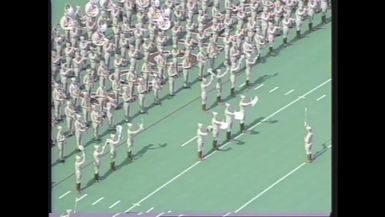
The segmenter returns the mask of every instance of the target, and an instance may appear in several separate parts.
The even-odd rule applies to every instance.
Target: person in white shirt
[[[219,150],[218,145],[218,139],[219,135],[220,127],[223,122],[219,120],[218,119],[218,113],[216,112],[212,112],[213,116],[211,121],[212,133],[213,141],[212,146],[213,144],[213,149]]]
[[[216,70],[216,74],[215,75],[211,69],[209,69],[209,73],[215,76],[216,82],[217,97],[216,99],[217,103],[221,102],[221,99],[223,83],[222,79],[228,72],[228,70],[223,70],[225,71],[221,73],[221,70],[219,69]]]
[[[313,26],[313,21],[315,13],[315,11],[318,6],[318,4],[316,0],[309,0],[307,6],[308,10],[307,8],[307,13],[309,20],[309,24],[308,24],[310,32],[312,30]]]
[[[69,90],[70,96],[72,100],[72,103],[76,108],[78,100],[80,97],[80,89],[78,85],[75,77],[74,77],[72,78],[71,79],[71,84],[69,86]]]
[[[285,16],[284,14],[284,19],[282,21],[282,28],[283,42],[284,46],[288,46],[288,43],[287,38],[290,28],[291,25],[294,21],[294,19],[290,17],[290,16],[286,14]]]
[[[52,93],[52,96],[54,104],[54,116],[56,121],[61,120],[61,109],[62,103],[65,99],[65,94],[64,94],[62,89],[59,83],[55,83],[54,85],[54,89]]]
[[[246,111],[246,108],[252,105],[254,99],[251,99],[247,102],[246,96],[242,95],[240,95],[241,101],[240,99],[239,106],[240,111],[243,115],[242,114],[242,119],[240,121],[240,128],[241,132],[245,132],[246,131],[245,128]]]
[[[111,170],[115,171],[116,170],[115,163],[117,153],[116,152],[116,145],[119,144],[121,136],[121,134],[119,133],[115,134],[111,134],[110,136],[110,138],[111,136],[109,144],[110,146],[110,157],[111,161],[110,166]]]
[[[134,124],[128,123],[127,124],[128,128],[127,129],[127,136],[128,134],[127,142],[127,158],[130,162],[131,161],[133,160],[132,155],[132,151],[134,143],[134,136],[144,129],[143,124],[142,122],[136,130],[134,130],[133,125]]]
[[[85,157],[85,153],[83,148],[81,151],[82,152],[80,156],[78,155],[76,155],[75,166],[75,170],[76,186],[76,190],[79,192],[77,193],[81,193],[81,188],[82,170],[85,163],[86,158]]]
[[[71,101],[68,100],[66,103],[66,107],[65,107],[64,111],[66,118],[68,133],[68,135],[72,135],[73,133],[73,124],[75,116],[75,109],[74,109],[72,104]]]
[[[231,133],[234,117],[234,112],[230,112],[231,106],[229,103],[225,103],[225,109],[224,113],[225,117],[225,121],[227,125],[226,138],[229,142],[231,139]]]
[[[130,86],[127,85],[123,86],[122,99],[123,97],[123,104],[125,120],[128,121],[129,121],[129,117],[130,105],[131,98],[130,94],[129,87]]]
[[[75,133],[76,142],[78,150],[80,150],[83,145],[82,142],[82,133],[86,131],[86,125],[82,122],[81,117],[81,115],[76,114],[75,119],[74,125]]]
[[[102,116],[98,110],[96,105],[92,105],[91,108],[91,116],[92,126],[94,129],[94,140],[100,140],[99,135],[99,129],[102,124]]]
[[[59,151],[59,161],[63,163],[65,162],[64,157],[64,144],[66,143],[66,139],[64,133],[62,129],[62,126],[58,126],[57,129],[58,129],[57,134],[56,140],[58,149]]]
[[[205,129],[203,128],[203,124],[199,123],[198,122],[197,137],[197,142],[198,158],[201,160],[203,160],[203,156],[204,140],[204,136],[207,136],[208,134],[207,129]]]
[[[301,37],[301,27],[303,23],[303,20],[306,15],[306,8],[298,8],[296,12],[295,20],[296,26],[296,37],[299,38]]]
[[[99,174],[100,164],[101,163],[100,161],[101,157],[104,153],[106,146],[109,145],[109,144],[111,140],[109,139],[107,139],[107,140],[103,146],[97,145],[94,146],[95,149],[93,153],[94,163],[93,161],[94,169],[94,178],[96,182],[99,182],[100,180]]]
[[[91,99],[88,92],[83,92],[83,97],[81,99],[81,105],[83,117],[84,118],[83,120],[86,125],[89,125],[89,114],[91,110]]]
[[[307,133],[304,139],[305,143],[305,149],[307,157],[307,163],[311,163],[313,159],[312,155],[313,139],[314,135],[311,127],[305,122],[305,128],[306,126]]]
[[[322,18],[322,23],[324,23],[325,25],[326,21],[326,15],[328,7],[328,0],[321,0],[320,6],[321,6],[322,15],[321,20]]]
[[[269,49],[269,54],[274,56],[275,54],[273,46],[274,46],[275,38],[276,31],[278,30],[278,26],[277,28],[273,23],[270,22],[269,24],[268,33]]]
[[[205,111],[206,111],[207,95],[207,89],[211,84],[213,80],[214,77],[211,73],[210,79],[203,78],[203,80],[201,82],[201,94],[202,106],[202,110]]]
[[[161,85],[160,79],[158,75],[155,75],[151,81],[153,94],[154,98],[154,102],[157,106],[158,105],[160,104],[159,93],[160,90],[162,86]]]

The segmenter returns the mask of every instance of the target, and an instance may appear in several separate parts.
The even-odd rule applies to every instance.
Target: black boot
[[[130,161],[132,161],[132,152],[130,151],[128,152],[127,153],[127,159]]]
[[[324,14],[322,17],[322,23],[324,23],[325,25],[326,21],[326,16]]]
[[[226,139],[229,140],[231,139],[231,133],[232,132],[228,131],[226,133]]]
[[[235,89],[233,88],[231,88],[231,95],[234,96],[235,96]]]
[[[241,133],[242,132],[244,131],[244,123],[241,123],[240,126]]]
[[[218,104],[220,101],[221,103],[221,96],[217,96],[216,100]]]
[[[203,158],[203,156],[202,151],[199,151],[198,154],[199,159],[202,160]]]
[[[202,106],[202,110],[205,111],[206,111],[206,104],[203,104]]]
[[[115,162],[111,162],[110,167],[111,165],[111,170],[115,171],[116,170],[115,166]]]
[[[213,146],[213,150],[214,149],[218,150],[217,144],[217,140],[213,140],[213,144],[212,142]]]
[[[283,38],[283,42],[284,46],[287,46],[288,45],[287,40],[287,38]]]
[[[249,86],[249,80],[246,80],[245,85],[248,86]]]
[[[312,161],[312,156],[313,155],[309,154],[307,156],[307,163],[311,163]]]
[[[95,181],[98,182],[100,181],[99,176],[99,174],[97,173],[95,173],[94,176]]]
[[[76,185],[76,189],[80,194],[81,190],[81,183],[77,183]]]
[[[297,30],[296,33],[296,37],[298,38],[302,37],[301,36],[300,30]]]
[[[269,47],[269,54],[273,55],[273,47]]]
[[[312,23],[309,23],[308,25],[309,27],[310,32],[312,29]]]

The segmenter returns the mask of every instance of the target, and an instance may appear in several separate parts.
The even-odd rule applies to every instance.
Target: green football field
[[[75,136],[68,138],[65,149],[66,163],[57,163],[58,151],[56,147],[52,147],[52,212],[63,213],[67,209],[73,209],[77,198],[76,212],[107,213],[117,216],[121,213],[131,212],[135,215],[181,214],[190,212],[231,214],[246,212],[276,213],[301,212],[327,213],[331,211],[331,93],[331,22],[320,26],[320,14],[317,14],[314,22],[317,28],[311,32],[307,32],[307,20],[303,25],[304,37],[298,40],[294,39],[296,29],[291,29],[289,38],[291,45],[285,48],[281,46],[282,37],[278,37],[276,43],[278,56],[265,56],[269,48],[264,49],[265,62],[256,64],[253,69],[250,88],[243,87],[244,73],[239,74],[237,83],[238,91],[236,97],[230,97],[230,84],[228,76],[225,77],[223,98],[237,110],[240,99],[239,94],[259,97],[259,102],[248,110],[246,121],[249,133],[239,133],[239,122],[235,121],[233,129],[236,139],[231,143],[225,143],[225,132],[221,131],[219,142],[222,144],[220,152],[211,150],[211,135],[205,139],[205,161],[198,161],[196,140],[195,140],[197,123],[201,122],[206,126],[211,122],[211,112],[216,110],[224,120],[224,105],[215,103],[216,91],[213,83],[208,98],[209,113],[201,111],[200,84],[197,80],[197,67],[193,68],[191,75],[194,82],[190,89],[182,89],[182,78],[177,80],[177,94],[172,98],[167,97],[167,84],[161,91],[162,105],[152,106],[153,98],[151,94],[146,97],[147,114],[137,115],[139,109],[136,101],[132,107],[133,123],[140,123],[143,119],[145,129],[135,137],[134,153],[135,157],[131,164],[126,161],[126,126],[123,120],[123,108],[116,111],[116,124],[123,124],[123,133],[121,143],[117,149],[117,171],[111,172],[108,147],[102,161],[100,173],[102,180],[99,184],[93,181],[92,152],[96,143],[92,141],[92,128],[87,131],[83,139],[86,153],[86,165],[83,170],[82,194],[77,193],[75,187],[74,164],[76,152]],[[310,164],[305,163],[304,137],[306,133],[304,126],[304,107],[308,107],[308,121],[315,133],[315,144],[316,160]],[[84,7],[86,1],[52,0],[52,24],[56,24],[62,16],[65,2]],[[103,144],[110,134],[105,126],[100,130]],[[220,67],[223,60],[223,54],[216,61],[216,65]],[[52,129],[52,136],[56,136],[56,129]],[[65,121],[60,123],[66,129]]]

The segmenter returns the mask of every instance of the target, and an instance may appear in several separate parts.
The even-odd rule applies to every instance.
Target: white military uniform
[[[101,156],[104,154],[105,148],[107,145],[109,141],[109,139],[108,138],[104,146],[102,147],[98,146],[100,145],[94,145],[95,149],[93,153],[94,163],[93,161],[94,169],[94,177],[97,182],[99,182],[99,177],[100,161]]]
[[[220,129],[220,127],[222,123],[223,122],[219,121],[217,117],[218,113],[214,112],[213,111],[213,116],[211,122],[212,129],[213,143],[213,147],[214,149],[218,149],[217,143]]]
[[[217,72],[215,76],[216,80],[216,84],[217,96],[217,102],[220,102],[221,100],[221,96],[223,84],[222,79],[227,73],[228,72],[227,70],[222,73],[221,73],[219,69],[217,69]]]
[[[86,127],[81,121],[81,116],[79,115],[77,115],[74,123],[75,133],[76,143],[79,150],[82,145],[83,147],[82,142],[82,133],[86,131]]]
[[[128,154],[127,156],[130,161],[132,160],[132,150],[134,143],[134,136],[138,133],[143,130],[143,124],[140,124],[139,128],[135,130],[133,130],[131,122],[126,125],[128,126],[127,133],[128,136],[127,141],[127,148]]]
[[[139,95],[139,99],[140,111],[141,113],[145,113],[145,97],[147,89],[146,91],[145,86],[145,84],[143,79],[140,79],[138,83],[137,90]]]
[[[62,162],[64,162],[64,155],[63,157],[64,149],[64,145],[66,142],[66,141],[61,125],[60,127],[59,125],[57,134],[56,139],[57,145],[59,152],[59,160]]]
[[[110,152],[111,164],[111,168],[112,170],[116,170],[115,165],[115,161],[117,153],[116,152],[116,145],[120,142],[121,134],[111,134],[111,137],[109,145],[110,145],[110,150],[109,154]]]
[[[251,105],[253,100],[251,100],[248,102],[246,102],[246,97],[242,95],[241,94],[241,99],[239,103],[239,108],[241,113],[243,113],[243,117],[240,121],[240,127],[242,132],[244,129],[244,124],[246,117],[246,108]]]
[[[198,156],[200,160],[203,160],[203,156],[204,140],[204,136],[208,135],[208,133],[202,128],[202,124],[199,123],[198,125],[197,134],[197,144]]]
[[[73,124],[75,111],[70,101],[67,101],[67,105],[64,110],[66,118],[67,126],[68,131],[69,129],[70,134],[72,134]]]
[[[124,86],[123,89],[122,95],[123,101],[123,105],[125,117],[126,121],[130,120],[129,119],[130,103],[131,97],[130,95],[129,86]]]
[[[102,122],[102,118],[99,111],[97,110],[95,106],[93,108],[92,106],[91,116],[92,126],[94,129],[94,138],[98,140],[99,138],[99,127],[101,126]]]
[[[85,153],[86,152],[82,151],[82,155],[80,156],[76,156],[75,165],[75,169],[76,187],[78,192],[80,193],[81,189],[81,185],[82,173],[83,166],[85,163]]]
[[[230,111],[230,104],[226,103],[226,107],[224,112],[225,116],[225,121],[227,125],[227,128],[226,139],[229,140],[231,139],[231,133],[234,117],[234,113]]]
[[[309,164],[312,160],[312,155],[313,139],[314,135],[310,126],[306,125],[307,133],[307,134],[304,139],[305,143],[305,149],[307,157],[307,161]]]
[[[209,87],[213,80],[213,74],[212,76],[211,74],[209,82],[208,80],[207,82],[207,79],[203,78],[202,82],[201,83],[201,92],[202,108],[205,112],[206,110],[207,94],[207,88]]]

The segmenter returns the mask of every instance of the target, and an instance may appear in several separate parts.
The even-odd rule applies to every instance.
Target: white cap
[[[99,149],[100,147],[100,145],[94,145],[95,150],[96,149]]]
[[[202,123],[198,123],[198,127],[202,127],[204,125]]]
[[[225,103],[226,108],[227,107],[230,107],[230,104],[229,103]]]
[[[110,137],[113,138],[115,137],[115,134],[111,134]]]
[[[127,126],[130,127],[132,126],[132,123],[127,123]]]
[[[242,99],[243,99],[247,96],[241,94],[240,97]]]
[[[62,129],[62,126],[59,126],[57,127],[59,131],[60,130]]]
[[[75,82],[77,80],[75,79],[77,78],[73,77],[72,76],[71,81]]]
[[[76,161],[77,161],[81,160],[81,156],[77,155],[76,156]]]
[[[312,129],[308,124],[306,127],[307,130],[311,130]]]
[[[212,112],[213,116],[215,116],[219,114],[216,112]]]

